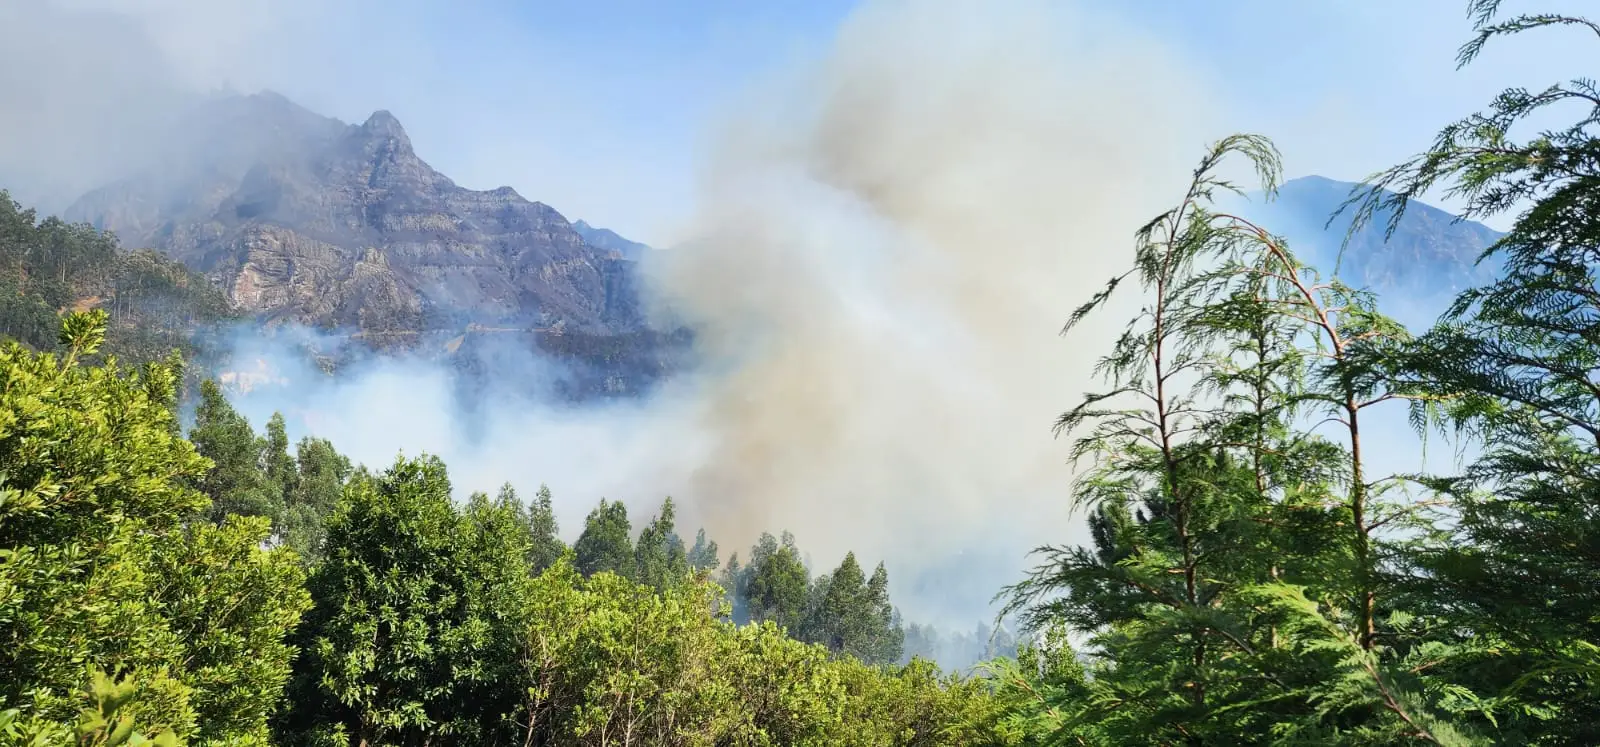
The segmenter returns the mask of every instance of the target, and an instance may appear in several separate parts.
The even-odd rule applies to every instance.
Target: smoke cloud
[[[1160,46],[1060,3],[1008,0],[982,3],[871,2],[847,21],[826,59],[759,96],[727,126],[706,169],[693,239],[652,266],[653,287],[697,327],[707,354],[725,368],[692,390],[693,419],[676,425],[709,439],[709,459],[695,467],[682,493],[715,536],[741,539],[766,528],[789,527],[803,547],[832,563],[848,549],[887,560],[892,574],[917,583],[916,570],[930,569],[927,604],[973,609],[1021,567],[1024,552],[1037,543],[1084,539],[1069,515],[1067,445],[1050,437],[1051,420],[1094,384],[1087,374],[1124,318],[1060,339],[1056,334],[1070,310],[1131,260],[1131,233],[1180,190],[1207,137],[1204,92]],[[962,589],[966,557],[997,546],[1009,551],[996,568],[971,568],[982,581]]]

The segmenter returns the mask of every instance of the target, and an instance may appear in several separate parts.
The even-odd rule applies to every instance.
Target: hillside
[[[590,244],[600,249],[620,253],[624,258],[637,261],[653,248],[645,244],[627,239],[609,229],[595,227],[580,219],[573,224],[574,230]]]
[[[61,312],[99,308],[108,312],[111,323],[103,352],[136,364],[162,357],[177,348],[191,355],[198,351],[196,331],[215,330],[235,316],[222,294],[205,280],[178,263],[152,251],[123,252],[113,238],[82,224],[70,224],[53,217],[40,219],[32,210],[25,209],[0,189],[0,336],[15,339],[37,349],[56,348]]]

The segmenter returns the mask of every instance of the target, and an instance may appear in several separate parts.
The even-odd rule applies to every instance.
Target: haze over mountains
[[[280,96],[270,93],[216,100],[193,126],[198,136],[185,156],[84,196],[65,215],[114,231],[130,246],[154,246],[213,278],[237,305],[271,322],[290,321],[321,327],[354,327],[368,333],[420,331],[477,324],[545,327],[560,323],[584,332],[628,332],[642,325],[624,252],[592,246],[558,211],[525,199],[508,187],[482,192],[462,188],[418,158],[401,123],[387,112],[377,112],[361,125],[348,125],[311,113]]]
[[[318,115],[274,93],[212,98],[192,112],[168,141],[177,145],[147,168],[81,197],[64,215],[115,232],[126,247],[153,247],[211,279],[238,309],[270,327],[286,323],[361,336],[370,347],[457,354],[465,342],[487,333],[514,334],[513,344],[530,350],[553,335],[577,335],[559,342],[644,334],[623,352],[649,358],[657,354],[641,312],[634,265],[649,248],[583,222],[575,225],[550,206],[527,200],[507,186],[483,192],[462,188],[418,157],[401,122],[383,110],[356,126]],[[607,373],[611,389],[637,389],[657,365],[641,358]]]
[[[182,145],[147,169],[81,197],[63,216],[114,231],[126,247],[154,247],[211,278],[237,307],[269,324],[292,322],[325,329],[348,329],[403,345],[431,332],[461,330],[470,324],[521,329],[563,328],[578,333],[613,335],[643,329],[631,267],[640,252],[612,233],[607,238],[627,251],[591,245],[562,215],[547,205],[526,200],[509,187],[480,192],[460,187],[418,158],[401,123],[387,112],[377,112],[361,125],[349,125],[313,113],[273,93],[217,98],[199,109],[171,140]]]
[[[648,327],[640,302],[637,263],[651,248],[529,200],[508,187],[476,192],[459,186],[418,157],[401,122],[383,110],[356,126],[316,114],[273,92],[215,97],[196,109],[168,142],[175,146],[152,166],[82,196],[62,216],[116,232],[125,248],[153,247],[211,279],[237,308],[270,326],[287,322],[359,333],[376,347],[414,347],[457,337],[469,330],[563,331],[602,336],[636,333]],[[1478,253],[1499,234],[1428,205],[1415,204],[1387,242],[1380,226],[1360,231],[1339,255],[1349,215],[1323,227],[1354,185],[1312,175],[1285,182],[1276,201],[1252,204],[1246,210],[1292,240],[1299,252],[1352,283],[1406,304],[1452,294],[1491,275],[1493,265],[1473,266]]]

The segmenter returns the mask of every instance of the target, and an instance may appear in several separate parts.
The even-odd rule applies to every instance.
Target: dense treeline
[[[189,439],[179,435],[173,365],[154,361],[134,371],[82,363],[103,341],[106,313],[97,310],[67,317],[61,354],[35,353],[13,342],[0,353],[0,471],[6,474],[0,524],[0,740],[18,744],[114,743],[130,734],[194,744],[886,744],[964,744],[992,740],[1000,714],[979,681],[944,677],[932,665],[874,666],[900,656],[882,566],[868,579],[851,555],[830,575],[798,587],[821,602],[800,608],[823,646],[797,641],[763,613],[741,627],[726,619],[723,596],[709,578],[717,550],[703,538],[688,550],[675,532],[670,500],[634,540],[621,504],[603,502],[572,549],[558,539],[548,490],[525,503],[510,488],[455,504],[444,465],[434,458],[401,459],[380,473],[352,466],[325,441],[304,438],[291,458],[281,417],[259,438],[210,383],[204,385]]]
[[[691,545],[677,534],[670,500],[636,533],[622,504],[602,501],[571,548],[559,541],[548,490],[525,502],[510,489],[454,503],[444,465],[432,458],[401,459],[379,473],[348,463],[326,442],[305,438],[292,455],[279,417],[259,437],[213,385],[204,387],[188,439],[178,429],[174,362],[147,363],[134,370],[88,360],[105,341],[104,311],[67,315],[56,353],[7,344],[0,362],[0,744],[427,744],[1588,745],[1600,743],[1600,294],[1600,89],[1581,79],[1540,92],[1506,91],[1487,111],[1447,127],[1428,152],[1379,176],[1348,205],[1362,221],[1400,219],[1407,200],[1439,186],[1463,198],[1469,218],[1517,209],[1515,226],[1492,248],[1503,268],[1493,284],[1464,293],[1434,328],[1415,335],[1380,314],[1375,297],[1308,268],[1271,229],[1214,209],[1213,197],[1236,188],[1216,175],[1231,160],[1250,164],[1269,194],[1281,175],[1277,151],[1261,136],[1233,135],[1207,151],[1187,191],[1137,233],[1133,266],[1072,314],[1068,327],[1096,317],[1114,293],[1139,293],[1141,309],[1099,365],[1107,386],[1059,418],[1084,466],[1071,493],[1092,529],[1090,546],[1042,548],[1036,571],[1001,594],[1030,634],[1013,656],[996,656],[974,678],[945,677],[923,661],[895,665],[925,632],[902,626],[887,598],[887,573],[852,556],[813,577],[790,537],[763,536],[740,563],[700,533]],[[1458,475],[1377,475],[1365,440],[1384,408],[1408,407],[1419,437],[1453,435],[1473,454]],[[1555,15],[1498,20],[1495,0],[1473,2],[1482,34],[1463,50],[1463,63],[1502,33],[1589,22]],[[1518,141],[1511,128],[1559,103],[1587,108],[1575,124]]]
[[[177,348],[192,356],[196,351],[195,330],[232,317],[228,301],[216,287],[180,264],[150,250],[127,252],[120,250],[114,237],[85,224],[71,224],[54,217],[41,219],[0,190],[0,334],[41,349],[53,347],[62,311],[103,307],[111,320],[104,351],[138,363],[162,357]]]

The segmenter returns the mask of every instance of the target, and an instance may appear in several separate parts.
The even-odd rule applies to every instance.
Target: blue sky
[[[856,3],[845,0],[540,0],[39,0],[24,0],[10,12],[32,7],[117,14],[113,21],[157,51],[149,75],[165,75],[184,87],[274,88],[314,109],[353,122],[382,107],[401,117],[423,157],[468,187],[489,188],[507,184],[568,214],[655,244],[671,241],[691,209],[695,174],[715,127],[753,86],[821,55]],[[1457,73],[1453,53],[1470,32],[1465,0],[1345,0],[1192,2],[1185,0],[1128,0],[1082,4],[1127,30],[1155,37],[1207,83],[1208,93],[1231,112],[1226,127],[1263,132],[1280,141],[1291,174],[1318,173],[1341,179],[1356,179],[1422,148],[1441,123],[1479,107],[1505,84],[1540,86],[1578,72],[1584,40],[1573,32],[1545,33],[1492,48],[1484,62]],[[119,42],[96,42],[115,68],[149,56],[144,45],[113,56]],[[78,76],[70,87],[83,91],[104,75]],[[1197,133],[1196,149],[1223,132]],[[28,75],[53,65],[30,58]]]
[[[840,0],[759,3],[711,0],[666,3],[638,0],[527,2],[496,1],[469,3],[471,12],[434,10],[417,27],[437,67],[425,81],[402,75],[352,94],[379,73],[355,73],[355,81],[303,78],[307,103],[350,119],[385,105],[407,122],[423,155],[467,185],[488,188],[505,182],[564,211],[652,242],[666,241],[690,205],[695,166],[711,125],[765,74],[822,54],[854,4]],[[1539,86],[1574,73],[1569,61],[1582,59],[1577,33],[1549,33],[1492,47],[1483,62],[1457,72],[1454,51],[1471,33],[1464,0],[1316,2],[1132,0],[1092,7],[1165,42],[1208,83],[1233,114],[1231,127],[1269,133],[1285,148],[1288,170],[1354,180],[1417,151],[1448,120],[1477,108],[1505,84]]]

